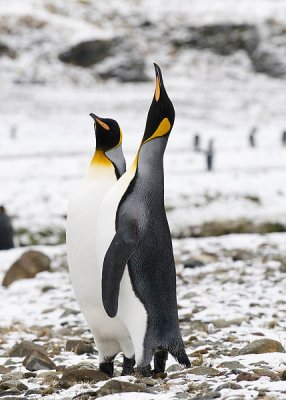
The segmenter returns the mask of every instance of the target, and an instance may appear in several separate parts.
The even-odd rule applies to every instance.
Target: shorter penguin
[[[14,247],[13,233],[13,229],[10,217],[7,215],[4,206],[1,205],[0,208],[0,250],[6,250]]]
[[[68,263],[73,288],[81,310],[94,337],[99,354],[100,371],[112,374],[105,362],[113,352],[113,344],[108,335],[114,331],[118,333],[122,331],[125,336],[129,334],[120,321],[110,327],[110,321],[103,308],[98,306],[101,301],[101,271],[96,262],[96,243],[97,239],[96,230],[98,222],[98,214],[100,205],[106,193],[116,182],[119,177],[124,173],[126,168],[124,156],[122,150],[122,132],[117,122],[113,119],[101,118],[93,114],[89,114],[93,118],[96,137],[96,148],[85,177],[80,181],[73,191],[68,209],[66,234]],[[133,355],[133,349],[125,354]],[[107,341],[105,348],[100,343]],[[104,223],[100,228],[100,235],[104,227]]]

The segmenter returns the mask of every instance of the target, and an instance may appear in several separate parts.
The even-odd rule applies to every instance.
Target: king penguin
[[[81,310],[94,337],[100,353],[100,370],[110,374],[109,365],[103,361],[108,360],[110,356],[122,348],[108,339],[104,348],[100,346],[102,337],[112,329],[116,329],[120,338],[128,336],[127,328],[119,321],[114,322],[106,314],[101,303],[101,273],[95,264],[96,254],[96,227],[100,203],[109,189],[126,170],[126,165],[122,150],[122,132],[116,120],[100,118],[94,114],[90,114],[94,121],[96,137],[96,149],[86,175],[75,189],[72,195],[68,210],[66,236],[68,261],[72,285]],[[123,347],[127,356],[131,357],[135,352],[129,339],[128,346]],[[113,322],[111,327],[110,321]],[[103,326],[103,329],[98,329]]]
[[[163,158],[168,139],[174,122],[175,114],[173,105],[167,94],[159,66],[155,64],[156,82],[155,93],[148,114],[144,135],[136,157],[132,165],[107,193],[101,204],[97,229],[101,229],[101,235],[97,234],[97,265],[102,266],[102,304],[111,321],[120,321],[126,326],[134,348],[134,355],[139,373],[146,376],[151,374],[150,363],[154,354],[154,373],[164,372],[168,351],[183,365],[189,367],[190,363],[185,351],[184,344],[180,333],[177,309],[176,286],[176,274],[171,237],[164,206],[164,179]]]

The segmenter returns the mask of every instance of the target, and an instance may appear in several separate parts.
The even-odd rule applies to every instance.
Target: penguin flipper
[[[108,249],[103,262],[102,279],[102,299],[104,308],[108,316],[112,318],[116,316],[118,309],[118,301],[120,284],[127,262],[136,249],[138,242],[137,224],[135,222],[124,226],[118,229]]]

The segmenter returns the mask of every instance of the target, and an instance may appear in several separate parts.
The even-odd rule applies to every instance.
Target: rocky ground
[[[106,399],[199,399],[203,400],[219,398],[236,400],[259,399],[284,399],[286,395],[285,315],[286,311],[285,290],[286,281],[285,234],[265,235],[233,235],[214,238],[174,240],[174,248],[177,266],[178,295],[180,323],[188,354],[192,362],[192,368],[184,370],[169,357],[166,375],[153,378],[141,378],[137,376],[120,377],[121,357],[116,358],[115,378],[111,379],[97,371],[97,353],[90,333],[78,309],[70,284],[64,246],[33,248],[48,255],[51,261],[48,266],[46,257],[29,253],[11,269],[11,265],[25,250],[17,249],[0,253],[1,278],[7,283],[0,290],[2,308],[0,335],[0,397],[8,399],[90,399],[108,395]],[[27,269],[35,277],[23,280],[21,271],[22,266],[27,277]],[[36,274],[37,268],[43,272]]]

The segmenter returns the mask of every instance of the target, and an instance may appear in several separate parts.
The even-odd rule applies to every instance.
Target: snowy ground
[[[285,234],[261,235],[233,235],[217,238],[174,240],[174,249],[177,262],[179,313],[182,331],[188,353],[194,366],[205,366],[212,376],[183,372],[174,368],[174,360],[168,359],[169,374],[167,378],[147,382],[155,393],[151,394],[135,394],[129,398],[148,399],[165,399],[178,398],[191,399],[200,394],[206,395],[227,382],[229,388],[220,389],[215,393],[223,399],[244,400],[260,398],[271,399],[286,399],[286,384],[278,378],[286,368],[286,353],[255,354],[240,356],[236,353],[247,344],[257,339],[266,338],[275,339],[286,345],[285,323],[286,319],[286,304],[285,300],[286,276],[280,262],[274,260],[286,251]],[[53,247],[35,247],[47,254],[53,259],[52,272],[41,273],[34,279],[18,281],[6,289],[0,289],[1,302],[5,305],[5,312],[1,312],[0,349],[0,364],[13,367],[13,372],[27,372],[21,364],[22,358],[8,358],[3,356],[5,350],[10,349],[15,342],[23,339],[31,340],[44,345],[58,367],[73,365],[83,360],[89,361],[97,365],[97,356],[88,354],[80,356],[64,350],[66,340],[73,338],[90,339],[91,335],[81,315],[77,313],[78,308],[72,292],[67,271],[64,245]],[[20,380],[30,388],[42,388],[53,387],[55,392],[51,395],[40,397],[49,400],[68,399],[75,395],[91,389],[95,390],[104,383],[96,385],[79,384],[66,390],[55,387],[61,373],[57,372],[53,378],[54,382],[49,385],[40,371],[36,377]],[[0,253],[0,280],[5,270],[23,250],[17,249]],[[211,257],[208,265],[194,269],[184,269],[182,265],[189,257],[200,256]],[[253,374],[253,370],[263,375],[255,381],[242,380],[238,378],[243,371]],[[221,367],[222,362],[238,361],[242,366]],[[115,378],[135,383],[137,377]],[[116,362],[116,376],[120,371],[120,357]],[[123,397],[115,394],[105,398],[115,400]],[[32,395],[24,397],[29,399],[40,398]],[[232,389],[234,383],[241,385]]]

